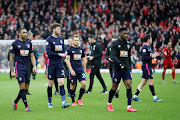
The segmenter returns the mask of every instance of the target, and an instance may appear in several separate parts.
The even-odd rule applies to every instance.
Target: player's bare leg
[[[127,91],[127,95],[126,93],[128,101],[126,102],[128,102],[127,111],[128,112],[137,112],[137,110],[133,109],[131,106],[132,99],[131,101],[132,97],[132,85],[131,87],[132,83],[132,80],[124,80],[124,83]]]
[[[47,90],[48,98],[48,108],[53,108],[52,101],[52,88],[54,81],[55,80],[48,80],[48,86]]]
[[[167,82],[163,79],[165,79],[166,68],[163,69],[162,78],[162,83],[166,84]]]
[[[70,106],[70,103],[67,103],[65,100],[66,97],[65,96],[64,81],[64,78],[58,78],[57,80],[59,85],[61,98],[62,100],[62,108],[65,108]]]
[[[86,81],[84,80],[82,81],[81,82],[81,87],[79,92],[79,96],[77,102],[80,106],[83,106],[83,104],[81,100],[82,97],[85,91],[86,83]]]

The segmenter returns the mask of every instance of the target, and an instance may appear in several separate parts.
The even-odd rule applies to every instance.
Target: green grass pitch
[[[29,92],[33,94],[31,96],[27,96],[27,100],[30,107],[32,111],[30,112],[25,112],[24,104],[20,99],[18,106],[18,111],[14,111],[11,103],[16,97],[18,93],[19,89],[17,80],[15,78],[11,80],[8,73],[0,73],[0,120],[61,120],[117,120],[115,119],[122,120],[180,120],[180,93],[179,95],[180,88],[180,84],[172,84],[172,78],[171,74],[166,74],[165,80],[167,81],[167,84],[162,84],[161,78],[161,74],[154,74],[155,88],[156,93],[159,98],[165,100],[161,103],[157,103],[153,102],[153,98],[149,89],[148,83],[144,88],[138,97],[143,101],[139,102],[132,101],[132,107],[139,111],[135,113],[126,112],[127,102],[125,86],[122,84],[120,91],[120,98],[113,98],[113,104],[114,112],[108,112],[107,106],[108,94],[103,95],[99,93],[103,90],[99,82],[95,76],[95,80],[92,93],[93,94],[85,94],[82,99],[84,105],[83,107],[79,106],[75,107],[70,106],[69,108],[63,109],[61,107],[61,100],[60,95],[53,95],[52,101],[54,108],[52,109],[48,109],[47,90],[47,78],[44,77],[44,74],[37,74],[36,80],[31,80]],[[132,90],[134,95],[137,87],[141,80],[141,74],[133,74],[132,77],[133,77]],[[111,88],[111,80],[109,74],[102,74],[109,91]],[[176,80],[180,82],[180,74],[176,74]],[[78,96],[80,84],[78,82],[78,86],[76,92],[76,96]],[[89,74],[87,74],[87,88],[89,85]],[[66,101],[71,103],[71,99],[67,97]],[[66,89],[66,82],[65,87]],[[54,86],[53,91],[54,93]]]

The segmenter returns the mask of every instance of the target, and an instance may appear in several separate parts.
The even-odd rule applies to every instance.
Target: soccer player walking
[[[110,44],[107,48],[105,55],[105,57],[109,62],[109,70],[111,78],[112,80],[113,74],[113,61],[110,57],[111,50],[111,46]],[[115,92],[114,97],[118,98],[119,96],[119,92],[121,85],[121,83],[119,83],[116,93]],[[118,39],[118,37],[116,36],[112,36],[111,43],[112,45],[112,42]]]
[[[131,60],[130,56],[131,50],[131,46],[129,42],[127,41],[128,39],[128,32],[126,28],[120,28],[119,31],[119,39],[113,42],[111,46],[111,52],[110,56],[113,61],[113,72],[112,87],[109,93],[109,97],[107,105],[109,111],[114,111],[113,107],[112,106],[112,100],[115,93],[117,89],[118,85],[120,82],[121,78],[122,78],[126,88],[127,94],[127,99],[128,104],[127,108],[127,112],[137,112],[137,110],[136,110],[131,107],[132,90],[131,83],[132,85],[131,68]]]
[[[54,81],[54,80],[56,76],[59,85],[61,98],[62,100],[62,108],[65,108],[70,106],[70,103],[68,103],[65,101],[65,97],[64,80],[65,76],[64,72],[63,57],[66,57],[66,54],[64,52],[64,39],[61,37],[59,37],[61,30],[61,24],[55,23],[51,26],[52,33],[53,31],[52,35],[47,38],[46,43],[46,50],[48,57],[47,65],[48,83],[47,93],[48,95],[48,108],[53,108],[52,101],[52,88]]]
[[[163,67],[162,80],[163,78],[162,82],[166,84],[167,82],[163,79],[165,79],[165,73],[167,68],[170,67],[172,69],[172,73],[173,83],[177,83],[179,82],[175,81],[175,68],[172,62],[171,57],[174,52],[174,51],[171,50],[172,44],[170,41],[167,45],[167,49],[166,47],[163,52],[164,54],[165,59],[164,57]]]
[[[100,43],[96,42],[95,37],[92,35],[91,34],[88,38],[88,40],[91,45],[91,55],[86,58],[90,61],[91,61],[91,67],[90,80],[90,84],[88,89],[85,93],[91,94],[92,89],[94,81],[94,76],[96,75],[101,84],[103,88],[103,92],[102,90],[101,94],[106,94],[108,93],[107,88],[103,79],[100,73],[101,62],[102,56],[102,45],[101,47]]]
[[[152,54],[152,51],[150,46],[152,42],[152,39],[150,35],[145,35],[144,38],[144,44],[141,50],[142,60],[143,64],[142,65],[142,72],[143,72],[142,76],[142,80],[138,87],[136,92],[132,99],[135,101],[141,101],[138,97],[139,93],[143,90],[142,89],[145,85],[148,80],[149,82],[149,88],[153,96],[154,103],[155,102],[160,102],[164,101],[158,98],[157,97],[155,93],[154,84],[152,69],[151,70],[152,63],[152,59],[155,58],[161,54],[158,52],[154,54]]]
[[[33,68],[32,68],[34,73],[36,73],[37,69],[36,67],[36,63],[34,55],[32,51],[32,43],[28,40],[26,40],[27,36],[27,32],[26,28],[19,28],[18,31],[19,35],[19,39],[15,40],[12,44],[11,46],[10,61],[11,76],[14,77],[16,77],[18,80],[19,85],[20,89],[19,93],[16,99],[12,102],[13,106],[13,109],[16,110],[18,109],[18,101],[22,98],[23,101],[25,106],[25,111],[31,111],[31,110],[28,105],[27,102],[25,89],[28,84],[29,84],[30,80],[30,59],[28,58],[31,58],[31,63],[32,61]],[[15,73],[14,70],[14,62],[15,64]]]
[[[78,36],[77,34],[73,36],[72,42],[72,46],[69,47],[66,52],[67,56],[66,57],[66,63],[69,69],[70,73],[69,72],[70,86],[70,94],[72,101],[72,106],[77,106],[77,105],[74,99],[75,94],[75,90],[77,83],[77,78],[81,84],[81,87],[79,92],[79,96],[77,102],[80,106],[83,106],[83,104],[81,100],[82,97],[85,91],[86,83],[86,76],[85,71],[86,73],[86,68],[85,55],[83,50],[80,46],[79,48],[79,43],[80,39],[79,34]]]

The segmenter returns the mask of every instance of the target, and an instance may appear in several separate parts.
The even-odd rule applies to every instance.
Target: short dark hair
[[[149,38],[150,40],[150,35],[148,34],[147,33],[144,37],[143,42],[147,42],[148,40]]]
[[[18,33],[20,33],[22,29],[27,29],[24,27],[22,27],[18,29]]]
[[[51,30],[54,31],[52,30],[58,27],[60,27],[61,29],[62,25],[58,23],[53,23],[51,26]]]
[[[91,34],[91,35],[88,36],[88,38],[90,38],[93,39],[91,38],[95,39],[95,36]]]
[[[127,29],[123,27],[119,29],[119,33],[121,33],[123,31],[127,30]]]

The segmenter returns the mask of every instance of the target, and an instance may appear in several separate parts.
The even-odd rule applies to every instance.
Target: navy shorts
[[[131,70],[124,70],[118,71],[120,70],[116,70],[114,71],[113,72],[113,76],[111,77],[113,77],[112,81],[114,82],[112,83],[120,83],[121,78],[124,80],[122,81],[127,80],[132,80],[131,74]]]
[[[65,78],[64,66],[62,62],[62,64],[51,64],[49,60],[47,63],[46,69],[47,69],[48,78],[49,80],[53,80],[57,78],[57,79],[60,78]]]
[[[19,84],[25,82],[27,84],[31,83],[30,82],[30,70],[21,70],[15,67],[15,71],[17,79]]]
[[[153,79],[153,75],[151,67],[146,65],[147,66],[142,66],[142,72],[143,70],[142,78],[147,79],[145,80],[149,79]]]
[[[79,81],[80,82],[84,80],[86,80],[86,75],[84,71],[82,70],[80,71],[75,71],[76,75],[74,76],[71,75],[70,70],[69,72],[69,76],[70,84],[77,84],[77,78]]]

